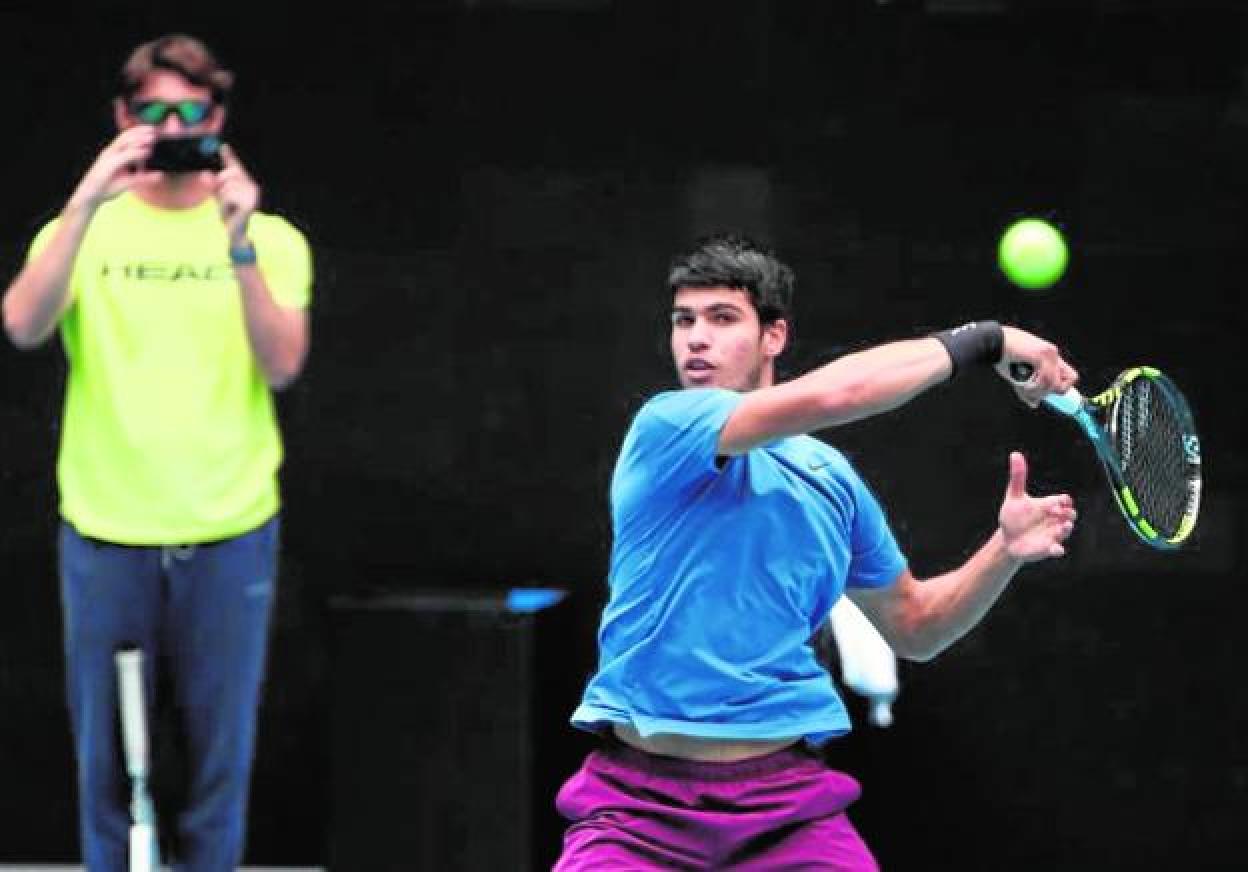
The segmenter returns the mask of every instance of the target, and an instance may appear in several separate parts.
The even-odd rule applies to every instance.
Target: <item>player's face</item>
[[[162,137],[195,134],[220,134],[224,121],[224,108],[214,101],[211,89],[191,83],[175,72],[157,69],[146,75],[140,87],[129,100],[117,100],[114,107],[117,126],[123,129],[142,124],[153,125]]]
[[[788,326],[782,320],[763,327],[746,291],[738,289],[718,287],[713,288],[681,288],[674,294],[671,318],[671,348],[679,379],[683,387],[718,387],[738,391],[747,391],[771,384],[774,376],[774,360],[783,348]]]

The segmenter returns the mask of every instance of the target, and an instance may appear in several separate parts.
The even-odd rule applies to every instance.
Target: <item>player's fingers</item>
[[[1062,384],[1062,372],[1059,359],[1055,350],[1050,354],[1045,354],[1043,364],[1037,369],[1036,387],[1042,391],[1042,396],[1051,393],[1060,393],[1065,389]]]
[[[1051,528],[1060,530],[1069,529],[1073,530],[1075,519],[1068,516],[1060,515],[1058,516],[1048,516],[1047,521]]]
[[[1073,532],[1074,522],[1067,519],[1055,518],[1050,518],[1046,520],[1045,530],[1058,539],[1064,539]]]
[[[1059,382],[1062,392],[1074,386],[1079,380],[1079,375],[1076,369],[1063,360],[1060,364],[1059,378]]]
[[[1064,514],[1069,513],[1072,517],[1074,512],[1073,500],[1067,495],[1055,495],[1039,498],[1039,503],[1042,509],[1050,514]]]
[[[220,147],[219,152],[222,158],[223,164],[226,170],[235,170],[241,172],[243,171],[243,165],[237,154],[232,147],[228,144],[223,143]]]
[[[108,148],[121,148],[136,144],[153,142],[156,137],[155,129],[146,125],[142,125],[125,129],[114,139]]]
[[[1021,452],[1014,451],[1009,454],[1009,479],[1007,487],[1007,498],[1023,498],[1026,494],[1027,463]]]
[[[137,164],[147,159],[151,155],[151,145],[137,145],[127,147],[112,153],[109,157],[109,161],[113,166],[118,167]]]

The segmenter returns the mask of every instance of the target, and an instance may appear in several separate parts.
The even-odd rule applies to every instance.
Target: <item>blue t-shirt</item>
[[[841,453],[810,436],[787,437],[734,458],[716,458],[719,432],[743,396],[723,389],[689,389],[659,394],[642,407],[625,439],[610,487],[614,537],[609,580],[610,594],[599,632],[599,663],[571,723],[591,731],[609,723],[630,723],[644,735],[671,733],[712,738],[761,739],[801,736],[815,744],[850,730],[849,717],[826,670],[818,663],[810,639],[847,586],[876,587],[890,585],[907,565],[875,497]]]

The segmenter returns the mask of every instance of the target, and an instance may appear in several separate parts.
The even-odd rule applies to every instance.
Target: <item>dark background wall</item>
[[[266,204],[304,228],[317,252],[312,355],[303,379],[280,399],[287,443],[284,565],[253,796],[249,863],[324,863],[335,801],[331,759],[331,602],[335,596],[553,586],[570,590],[560,663],[542,677],[553,701],[537,732],[553,785],[587,745],[564,725],[592,655],[609,543],[606,490],[618,441],[642,398],[667,383],[662,279],[669,254],[709,229],[739,227],[772,241],[799,272],[797,341],[788,366],[797,371],[850,349],[988,314],[1056,339],[1095,389],[1129,363],[1155,363],[1188,389],[1202,431],[1207,473],[1205,512],[1191,547],[1170,557],[1135,544],[1112,510],[1093,457],[1066,422],[1024,408],[992,377],[972,375],[930,393],[900,412],[831,434],[879,491],[920,576],[955,566],[991,529],[1010,448],[1028,452],[1036,489],[1070,489],[1083,509],[1068,559],[1026,571],[983,625],[933,665],[905,666],[894,729],[861,728],[832,753],[867,784],[855,818],[887,869],[1233,868],[1248,802],[1247,706],[1240,684],[1244,559],[1242,334],[1248,84],[1248,13],[1238,4],[1159,2],[656,2],[557,0],[404,3],[369,1],[343,5],[109,3],[82,9],[15,1],[0,8],[6,134],[1,138],[0,267],[13,276],[34,230],[56,212],[109,134],[111,78],[132,45],[173,29],[203,36],[240,75],[230,138],[264,188]],[[0,770],[0,861],[75,857],[73,770],[62,694],[52,475],[64,365],[55,342],[33,355],[0,348]],[[1026,294],[1004,283],[992,263],[996,237],[1021,214],[1046,214],[1066,229],[1074,254],[1068,277],[1048,295]],[[559,834],[546,795],[535,813],[548,860]]]

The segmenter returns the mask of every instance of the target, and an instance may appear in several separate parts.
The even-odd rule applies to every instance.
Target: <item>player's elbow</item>
[[[261,359],[261,364],[267,385],[274,391],[281,391],[294,383],[302,371],[307,357],[308,345],[306,330],[301,330],[296,332],[284,342],[271,349]]]
[[[940,623],[931,609],[930,600],[919,583],[911,582],[902,586],[899,599],[888,615],[886,639],[899,658],[915,662],[928,662],[936,657],[948,647],[949,640],[941,630]]]
[[[46,338],[46,333],[41,333],[35,329],[28,318],[23,318],[15,311],[16,307],[10,305],[9,297],[5,297],[3,309],[3,326],[5,334],[13,345],[18,349],[24,351],[32,350],[40,346]]]
[[[279,392],[291,386],[297,379],[302,369],[302,359],[298,360],[290,360],[272,364],[265,369],[265,379],[270,389],[275,392]]]
[[[908,638],[903,641],[899,641],[893,648],[899,658],[913,662],[925,663],[934,659],[944,650],[945,646],[932,639],[914,638]]]
[[[898,656],[914,662],[929,662],[941,654],[955,641],[957,634],[952,632],[937,606],[927,597],[917,592],[911,596],[911,608],[899,622],[899,638],[896,649]]]
[[[914,662],[928,662],[939,653],[940,649],[935,642],[919,623],[911,620],[900,621],[892,627],[887,639],[894,652],[899,658]]]

